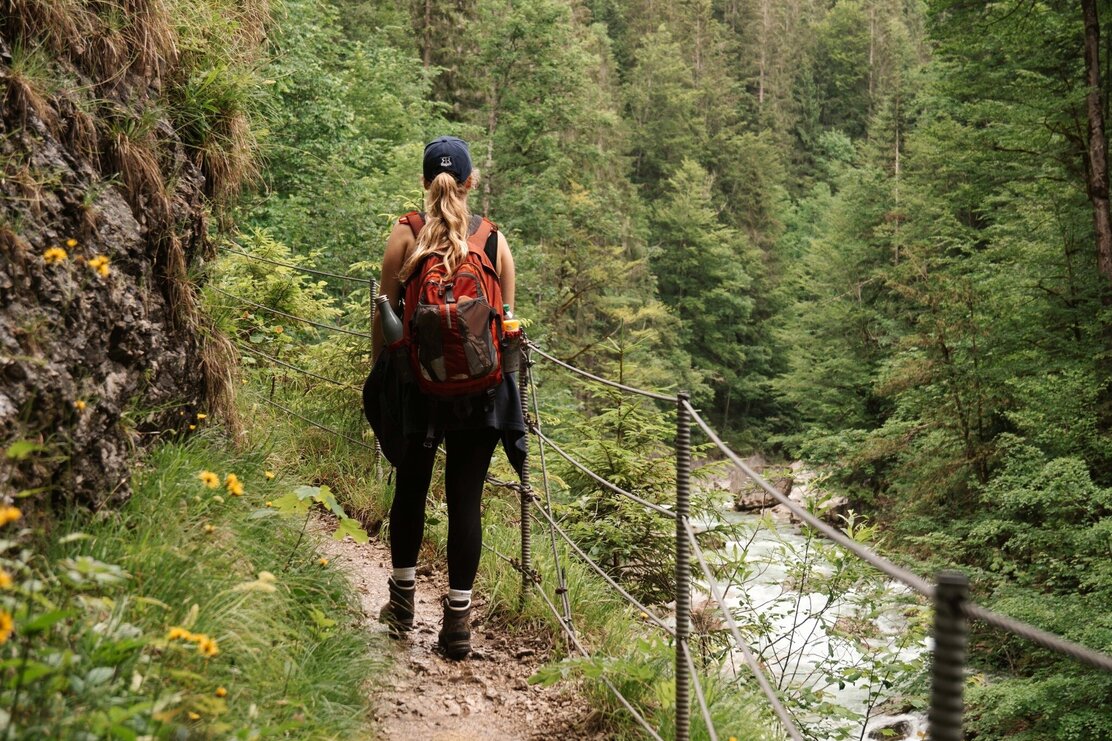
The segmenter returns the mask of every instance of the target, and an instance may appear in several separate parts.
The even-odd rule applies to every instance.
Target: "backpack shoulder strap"
[[[484,247],[484,251],[496,273],[500,274],[498,270],[498,231],[497,226],[492,223],[491,230]]]
[[[408,213],[399,219],[399,223],[404,223],[409,226],[415,238],[416,237],[425,224],[424,215],[416,211]]]

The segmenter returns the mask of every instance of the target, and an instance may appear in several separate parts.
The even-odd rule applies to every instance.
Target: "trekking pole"
[[[373,337],[376,314],[376,304],[375,299],[378,294],[378,280],[371,276],[370,281],[370,333]],[[375,473],[377,481],[382,479],[382,453],[380,443],[376,434],[374,437],[374,451]],[[374,362],[373,353],[373,339],[372,342],[372,363]]]
[[[531,523],[530,510],[532,495],[530,480],[529,453],[529,435],[525,435],[525,455],[521,470],[520,511],[521,552],[520,565],[522,582],[519,605],[523,609],[527,591],[532,580],[531,547]],[[519,377],[519,392],[522,416],[524,420],[529,420],[529,377],[531,361],[528,350],[528,343],[523,341],[521,345],[521,363]]]
[[[679,392],[677,402],[677,421],[675,445],[676,465],[676,512],[675,575],[676,585],[675,616],[676,651],[675,660],[675,690],[676,716],[675,741],[688,741],[690,737],[690,669],[685,657],[689,648],[688,641],[690,630],[690,582],[691,576],[689,543],[687,539],[686,528],[690,505],[691,439],[691,419],[687,405],[689,395],[685,392]]]

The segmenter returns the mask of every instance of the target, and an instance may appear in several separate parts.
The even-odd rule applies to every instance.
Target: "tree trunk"
[[[1092,205],[1098,252],[1098,269],[1105,279],[1112,283],[1112,215],[1110,215],[1107,147],[1104,131],[1104,110],[1102,96],[1100,61],[1100,31],[1096,0],[1081,0],[1085,31],[1084,49],[1088,89],[1087,107],[1088,125],[1088,192]]]
[[[431,65],[431,47],[432,11],[432,0],[425,0],[424,9],[423,50],[423,67],[427,70]]]

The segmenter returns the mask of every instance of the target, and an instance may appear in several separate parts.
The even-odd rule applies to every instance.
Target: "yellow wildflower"
[[[204,469],[203,471],[199,472],[197,476],[207,488],[217,488],[220,483],[219,476],[213,472]]]
[[[109,266],[110,262],[106,256],[102,255],[98,255],[87,261],[87,265],[98,273],[102,278],[108,276],[110,272]]]
[[[0,589],[7,589],[11,587],[13,583],[12,575],[4,569],[0,568]]]
[[[268,501],[265,502],[265,506],[268,507],[273,507],[273,502],[268,500]]]
[[[7,642],[13,632],[14,626],[14,622],[10,613],[5,610],[0,609],[0,644]]]
[[[195,430],[196,430],[197,425],[195,424],[190,424],[188,427],[188,429],[192,431]]]
[[[221,698],[226,697],[228,693],[225,687],[221,686],[216,689],[214,693],[216,697]]]
[[[87,402],[81,399],[76,399],[73,403],[74,408],[79,412],[84,411],[87,407]]]
[[[282,334],[284,331],[284,327],[280,325],[276,325],[273,330],[275,334]]]
[[[66,246],[72,249],[77,246],[78,242],[75,238],[70,238],[66,240]]]
[[[274,479],[276,475],[275,472],[269,470],[264,472],[264,475],[266,479],[270,480]]]
[[[203,419],[207,418],[207,414],[202,412],[200,412],[196,414],[196,418],[199,420],[203,420]]]
[[[321,566],[327,566],[329,562],[330,561],[326,558],[322,557],[318,561]]]
[[[2,526],[20,519],[22,515],[21,511],[16,507],[12,506],[0,507],[0,526]]]
[[[189,711],[188,714],[189,719],[195,721],[199,720],[202,717],[197,712],[193,711]]]
[[[211,657],[215,656],[220,652],[216,641],[208,636],[200,636],[197,641],[197,647],[199,652],[206,657]]]
[[[179,626],[174,626],[167,632],[167,640],[184,640],[191,641],[195,639],[195,637],[193,633]]]
[[[233,473],[228,473],[225,479],[225,487],[229,493],[235,496],[241,496],[244,492],[244,488],[242,483],[239,479],[237,475]]]
[[[204,526],[204,531],[211,534],[216,530],[215,526],[210,523],[206,523]]]
[[[42,255],[44,261],[48,264],[55,264],[65,261],[68,257],[68,253],[64,249],[57,247],[49,247]]]

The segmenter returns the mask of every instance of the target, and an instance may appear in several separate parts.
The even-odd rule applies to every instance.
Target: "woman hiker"
[[[448,658],[461,659],[469,655],[472,588],[479,564],[482,541],[480,501],[493,452],[500,438],[513,464],[520,468],[525,432],[515,372],[503,375],[501,365],[503,305],[513,309],[515,294],[514,261],[504,236],[485,217],[470,214],[467,197],[477,181],[466,142],[446,135],[426,144],[423,161],[425,212],[406,214],[392,229],[383,258],[381,289],[395,313],[403,296],[406,304],[401,312],[403,339],[388,344],[385,340],[382,316],[386,307],[376,312],[373,347],[376,364],[368,385],[379,375],[392,375],[392,379],[375,387],[379,404],[387,409],[375,429],[385,452],[397,470],[394,498],[388,520],[393,573],[388,581],[390,599],[379,615],[395,638],[411,631],[414,618],[415,572],[424,529],[426,500],[438,446],[442,440],[445,452],[445,495],[448,512],[447,558],[449,590],[443,601],[444,618],[438,641]],[[387,344],[387,357],[379,358]]]

